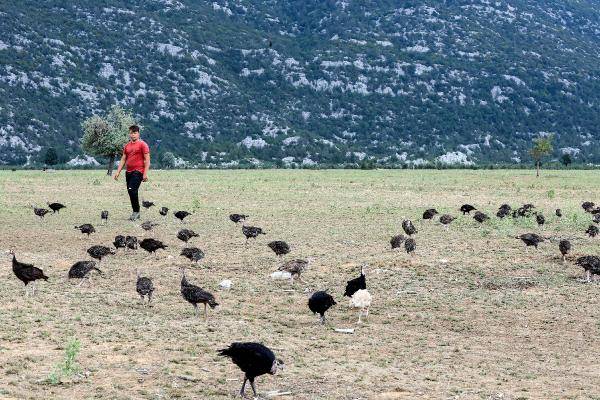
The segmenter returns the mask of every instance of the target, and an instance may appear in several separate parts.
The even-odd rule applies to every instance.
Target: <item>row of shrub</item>
[[[438,163],[431,163],[419,165],[399,164],[381,164],[369,162],[357,163],[333,164],[301,165],[296,164],[282,165],[278,163],[264,162],[257,165],[246,162],[241,162],[237,165],[222,166],[214,164],[199,164],[192,167],[184,168],[179,169],[306,169],[311,170],[334,169],[360,169],[364,170],[383,169],[408,169],[431,170],[470,170],[535,169],[535,165],[525,164],[489,164],[467,165],[450,165]],[[10,165],[0,165],[0,170],[42,170],[46,169],[59,170],[106,170],[106,165],[95,166],[91,165],[81,166],[74,166],[63,163],[50,166],[34,163],[25,166],[21,165],[14,166]],[[543,165],[543,169],[550,170],[592,170],[599,169],[600,165],[580,164],[572,164],[568,166],[558,163],[548,163]],[[174,169],[164,166],[158,165],[156,169]]]

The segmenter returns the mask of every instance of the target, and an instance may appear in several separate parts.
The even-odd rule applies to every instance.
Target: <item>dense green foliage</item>
[[[566,167],[568,167],[571,163],[572,165],[572,159],[570,155],[568,154],[563,154],[561,158],[560,159],[561,163]]]
[[[55,148],[53,147],[49,147],[46,151],[44,157],[44,162],[46,165],[50,165],[50,166],[58,164],[59,161],[57,152]]]
[[[174,154],[171,152],[166,152],[162,155],[161,160],[161,166],[164,168],[174,168],[175,166],[176,160]]]

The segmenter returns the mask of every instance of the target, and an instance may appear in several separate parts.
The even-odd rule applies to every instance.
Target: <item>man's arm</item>
[[[145,153],[144,156],[144,165],[143,180],[144,182],[148,180],[148,176],[147,175],[149,170],[150,164],[150,155],[149,153]]]
[[[114,177],[115,180],[117,180],[123,167],[124,167],[126,161],[126,157],[125,153],[123,153],[116,173]]]

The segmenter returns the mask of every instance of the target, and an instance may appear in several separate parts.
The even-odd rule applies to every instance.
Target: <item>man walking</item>
[[[124,147],[122,156],[116,173],[113,179],[117,180],[123,167],[126,165],[126,178],[127,188],[133,212],[129,220],[133,220],[140,219],[140,207],[138,195],[138,190],[142,182],[149,180],[147,176],[150,165],[150,157],[148,145],[140,139],[140,133],[138,125],[133,125],[129,127],[129,133],[130,141]]]

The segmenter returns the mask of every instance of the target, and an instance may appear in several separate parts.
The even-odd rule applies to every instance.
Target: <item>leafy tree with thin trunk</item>
[[[541,161],[543,157],[549,155],[553,150],[552,142],[553,138],[552,134],[545,136],[540,136],[534,139],[533,140],[533,146],[529,153],[535,161],[536,169],[536,177],[539,177],[539,174],[541,165]]]
[[[123,147],[128,141],[128,132],[129,126],[134,125],[135,121],[130,112],[126,111],[118,105],[113,105],[105,116],[94,115],[86,119],[82,124],[84,133],[81,142],[81,146],[84,152],[92,155],[105,157],[109,159],[108,166],[107,175],[112,175],[116,156],[122,151]]]

